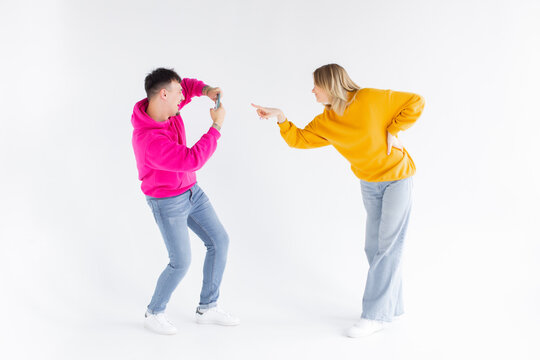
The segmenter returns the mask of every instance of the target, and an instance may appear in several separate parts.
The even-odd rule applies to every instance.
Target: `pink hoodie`
[[[186,146],[185,131],[183,121],[180,115],[174,116],[163,122],[158,122],[149,117],[146,112],[149,100],[143,99],[135,104],[131,121],[134,128],[132,140],[142,190],[144,194],[157,198],[176,196],[186,191],[196,183],[196,176],[195,171],[201,168],[208,160],[215,151],[220,134],[218,130],[211,127],[192,148]],[[204,83],[195,79],[183,78],[181,84],[185,98],[179,105],[179,109],[189,103],[194,96],[201,96]]]

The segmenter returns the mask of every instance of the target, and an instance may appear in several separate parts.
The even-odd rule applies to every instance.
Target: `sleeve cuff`
[[[396,136],[397,138],[398,133],[400,130],[395,124],[391,124],[387,129],[388,132],[394,136]]]
[[[210,127],[209,131],[207,133],[213,136],[217,139],[219,139],[221,136],[220,130],[219,132],[215,127]]]
[[[281,130],[282,129],[288,129],[290,127],[290,123],[287,118],[286,120],[285,118],[285,121],[281,123],[277,123]]]
[[[203,88],[208,85],[206,84],[202,81],[198,81],[195,87],[194,91],[195,95],[200,97],[200,96],[204,95],[202,93]]]

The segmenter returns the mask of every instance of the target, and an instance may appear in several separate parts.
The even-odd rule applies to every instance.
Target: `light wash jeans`
[[[155,314],[165,311],[166,306],[173,292],[186,273],[191,261],[191,253],[188,226],[204,243],[207,249],[203,269],[203,283],[200,298],[199,308],[204,309],[216,306],[219,295],[219,289],[226,262],[229,240],[227,233],[218,218],[207,196],[196,183],[191,189],[177,196],[164,198],[156,198],[147,196],[147,202],[151,208],[166,245],[170,262],[159,277],[154,293],[148,308],[148,312]]]
[[[392,321],[394,317],[404,313],[402,294],[402,265],[401,258],[404,240],[408,225],[411,207],[412,177],[400,180],[384,182],[369,182],[361,180],[361,187],[364,205],[367,213],[365,249],[369,265],[368,275],[363,298],[363,307],[362,318],[388,322]]]

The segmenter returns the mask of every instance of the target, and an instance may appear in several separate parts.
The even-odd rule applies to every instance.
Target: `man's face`
[[[182,92],[182,88],[179,82],[173,80],[165,89],[165,95],[163,98],[167,107],[169,116],[174,116],[179,114],[179,105],[185,98]]]

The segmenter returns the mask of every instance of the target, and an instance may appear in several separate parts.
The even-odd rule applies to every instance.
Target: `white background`
[[[276,1],[3,1],[0,6],[1,70],[0,186],[3,191],[0,212],[0,357],[4,359],[169,358],[192,359],[360,359],[428,359],[492,357],[523,359],[540,357],[537,343],[540,312],[538,205],[540,199],[538,87],[540,80],[540,3],[536,1]],[[167,312],[179,329],[178,336],[157,336],[142,329],[143,312],[168,257],[157,227],[140,190],[131,143],[131,114],[134,103],[144,97],[143,79],[148,72],[159,66],[174,67],[182,77],[194,77],[223,89],[227,115],[217,152],[198,174],[199,183],[208,194],[231,237],[229,260],[222,286],[221,306],[240,316],[243,322],[238,328],[197,327],[193,319],[201,284],[204,246],[194,235],[192,267],[171,299]],[[311,94],[313,69],[331,62],[341,63],[360,86],[416,92],[426,97],[426,109],[416,125],[400,136],[416,163],[413,212],[405,252],[405,318],[385,331],[363,340],[345,338],[344,331],[359,318],[368,263],[363,252],[365,215],[359,185],[348,164],[333,148],[298,150],[287,148],[274,121],[259,120],[249,102],[282,108],[290,120],[302,127],[323,110]],[[190,146],[208,129],[210,99],[197,97],[182,111]]]

